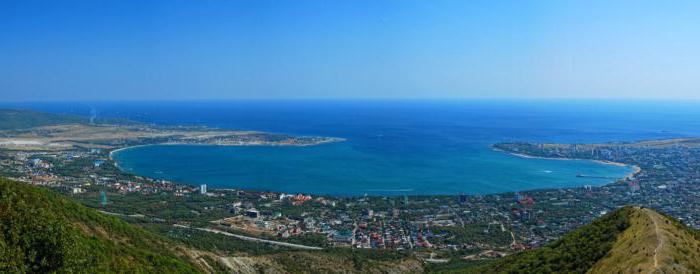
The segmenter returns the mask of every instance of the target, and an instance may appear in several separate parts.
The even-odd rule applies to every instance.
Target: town
[[[120,170],[111,158],[109,149],[75,149],[55,151],[0,150],[0,169],[3,176],[31,184],[50,187],[104,212],[170,226],[174,229],[183,229],[176,226],[203,227],[260,238],[321,247],[330,246],[369,249],[414,250],[430,252],[432,261],[435,254],[472,260],[504,256],[511,253],[540,246],[620,206],[634,204],[655,208],[696,228],[700,227],[700,149],[696,139],[647,143],[576,145],[552,145],[521,143],[495,144],[494,148],[506,152],[541,157],[587,159],[622,163],[639,167],[637,174],[608,185],[483,195],[389,196],[340,197],[241,189],[216,189],[202,185],[187,185],[160,179],[141,177]]]

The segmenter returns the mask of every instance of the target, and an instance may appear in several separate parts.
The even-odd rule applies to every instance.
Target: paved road
[[[174,224],[173,226],[182,228],[193,229],[224,235],[237,238],[242,240],[258,242],[275,245],[293,248],[299,249],[312,250],[322,250],[322,248],[318,247],[302,245],[276,241],[270,240],[251,237],[247,236],[239,235],[215,229],[207,228],[199,228],[186,226],[182,225]]]
[[[258,238],[240,235],[227,232],[215,229],[205,228],[196,228],[183,225],[175,224],[172,226],[189,229],[194,229],[228,236],[237,238],[242,240],[251,241],[281,246],[299,249],[310,250],[322,250],[322,248],[318,247],[302,245],[276,241]],[[141,217],[146,217],[145,215],[137,214],[131,215],[127,215],[118,213],[103,211],[100,210],[100,212],[110,215],[118,216]]]

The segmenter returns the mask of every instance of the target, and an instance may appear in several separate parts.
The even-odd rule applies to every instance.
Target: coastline
[[[567,160],[579,160],[583,164],[588,166],[593,162],[600,164],[611,165],[622,167],[631,167],[628,169],[612,169],[618,172],[612,172],[613,176],[600,178],[605,180],[596,180],[593,184],[597,186],[603,186],[621,182],[621,180],[632,179],[642,170],[634,165],[628,165],[620,163],[588,159],[550,158],[540,157],[523,154],[511,153],[498,149],[493,150],[503,152],[518,157],[536,159]],[[416,193],[414,189],[385,189],[367,188],[361,193],[354,194],[350,193],[322,192],[306,190],[300,192],[326,196],[356,196],[369,193],[370,196],[392,196],[405,194],[411,196],[434,195],[445,195],[449,196],[459,194],[456,192],[451,193],[447,192],[432,194]],[[115,153],[125,150],[137,147],[150,146],[190,146],[194,149],[199,146],[228,146],[225,145],[175,143],[168,143],[140,145],[119,148],[109,152],[109,157],[120,170],[127,173],[136,175],[134,172],[118,165],[116,158],[121,158]],[[525,188],[503,189],[484,192],[475,192],[472,194],[493,194],[506,193],[516,191],[534,191],[544,189],[562,189],[575,188],[579,187],[578,185],[566,186],[561,185],[557,186],[537,186],[533,185]],[[271,186],[266,187],[256,186],[238,186],[233,188],[247,190],[279,192],[284,192],[290,190],[281,190]],[[580,180],[573,178],[576,173],[581,171],[574,168],[569,176],[560,177],[562,181],[571,180],[576,180],[579,182],[587,182],[584,180]],[[188,178],[186,182],[181,181],[176,183],[193,186],[197,178]],[[165,178],[164,175],[151,174],[149,175],[138,175],[153,178]],[[215,189],[219,188],[213,185],[209,188]],[[226,185],[220,185],[224,188],[231,187]],[[249,147],[262,146],[257,144]],[[578,164],[572,162],[572,165],[577,166]],[[585,161],[590,164],[587,165],[582,161]],[[384,193],[373,193],[377,191]],[[604,167],[598,166],[599,169]]]
[[[153,146],[161,146],[180,145],[203,146],[270,146],[285,146],[304,147],[313,146],[346,141],[348,139],[336,137],[323,137],[326,139],[314,143],[306,144],[295,144],[273,143],[259,143],[237,144],[218,144],[214,143],[210,144],[206,143],[181,143],[177,142],[163,143],[147,144],[128,146],[116,148],[109,151],[108,157],[114,164],[118,169],[124,172],[128,172],[118,165],[117,161],[113,157],[115,153],[122,151],[140,147]]]
[[[116,148],[111,150],[109,154],[110,159],[112,159],[113,153],[139,147],[154,146],[179,145],[206,146],[289,146],[302,147],[313,146],[346,141],[348,139],[336,137],[323,137],[327,139],[318,142],[306,144],[297,144],[275,143],[229,143],[225,144],[209,143],[196,143],[174,142],[147,144],[128,146]]]
[[[623,180],[632,180],[638,174],[643,170],[637,165],[632,165],[619,162],[615,162],[603,160],[586,159],[568,158],[543,157],[511,152],[501,149],[493,147],[493,150],[496,151],[509,154],[517,157],[531,159],[559,160],[569,161],[573,160],[577,160],[590,161],[602,164],[623,167],[629,167],[633,169],[633,171],[629,173],[625,176],[620,179]]]
[[[109,152],[109,156],[110,160],[113,160],[113,154],[117,152],[134,148],[141,147],[157,145],[158,144],[147,144],[145,145],[140,145],[128,146],[115,149],[114,149]]]

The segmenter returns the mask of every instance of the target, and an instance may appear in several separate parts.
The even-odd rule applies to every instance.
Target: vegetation
[[[86,123],[90,120],[86,117],[71,115],[49,113],[27,110],[0,109],[0,130],[24,129],[33,127],[73,123]]]
[[[557,241],[544,247],[520,253],[491,261],[472,261],[454,260],[449,264],[431,266],[426,270],[437,273],[620,273],[643,272],[648,273],[656,271],[663,273],[697,273],[700,268],[700,233],[669,217],[649,209],[634,207],[624,207],[596,220],[592,223],[567,234]]]
[[[422,265],[414,259],[407,259],[407,254],[399,251],[369,250],[363,250],[343,248],[334,248],[321,251],[302,251],[278,253],[270,256],[272,258],[283,266],[285,271],[291,273],[386,273],[390,272],[397,273],[418,273],[423,272]]]
[[[449,273],[461,273],[465,272],[478,273],[584,273],[610,251],[619,234],[629,227],[629,215],[633,208],[627,207],[616,211],[596,220],[592,223],[565,235],[559,240],[547,246],[506,257],[501,259],[467,268],[455,268],[448,265],[443,269],[435,269],[436,272]]]
[[[502,231],[499,226],[494,226],[489,229],[489,224],[471,224],[464,226],[435,226],[430,228],[431,232],[436,235],[444,235],[444,237],[433,240],[432,243],[437,243],[458,244],[472,242],[479,242],[483,243],[486,242],[493,243],[500,246],[508,245],[511,241],[510,233],[506,231]]]
[[[90,123],[90,118],[86,116],[52,113],[18,109],[0,109],[0,130],[20,130],[34,127],[69,124],[86,124]],[[94,123],[99,124],[135,124],[136,122],[120,118],[112,118],[100,117],[93,120]]]
[[[90,273],[117,272],[142,273],[188,273],[199,272],[195,266],[175,254],[173,245],[163,238],[133,226],[117,218],[100,213],[71,201],[51,191],[0,178],[0,273],[24,273],[71,272]]]
[[[630,216],[632,226],[620,235],[609,254],[593,266],[589,272],[596,273],[611,273],[632,271],[637,272],[682,273],[697,273],[700,268],[700,243],[695,236],[696,232],[673,219],[662,215],[652,210],[642,208],[634,211]]]
[[[238,239],[224,235],[197,230],[180,228],[167,224],[146,224],[145,229],[167,236],[175,240],[198,249],[216,252],[224,252],[233,255],[244,254],[257,256],[278,253],[284,251],[293,251],[293,249],[273,245],[269,245],[248,241]]]

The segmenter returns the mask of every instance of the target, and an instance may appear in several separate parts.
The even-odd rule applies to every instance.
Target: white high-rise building
[[[200,187],[200,194],[204,195],[207,194],[207,185],[205,184],[201,184]]]

